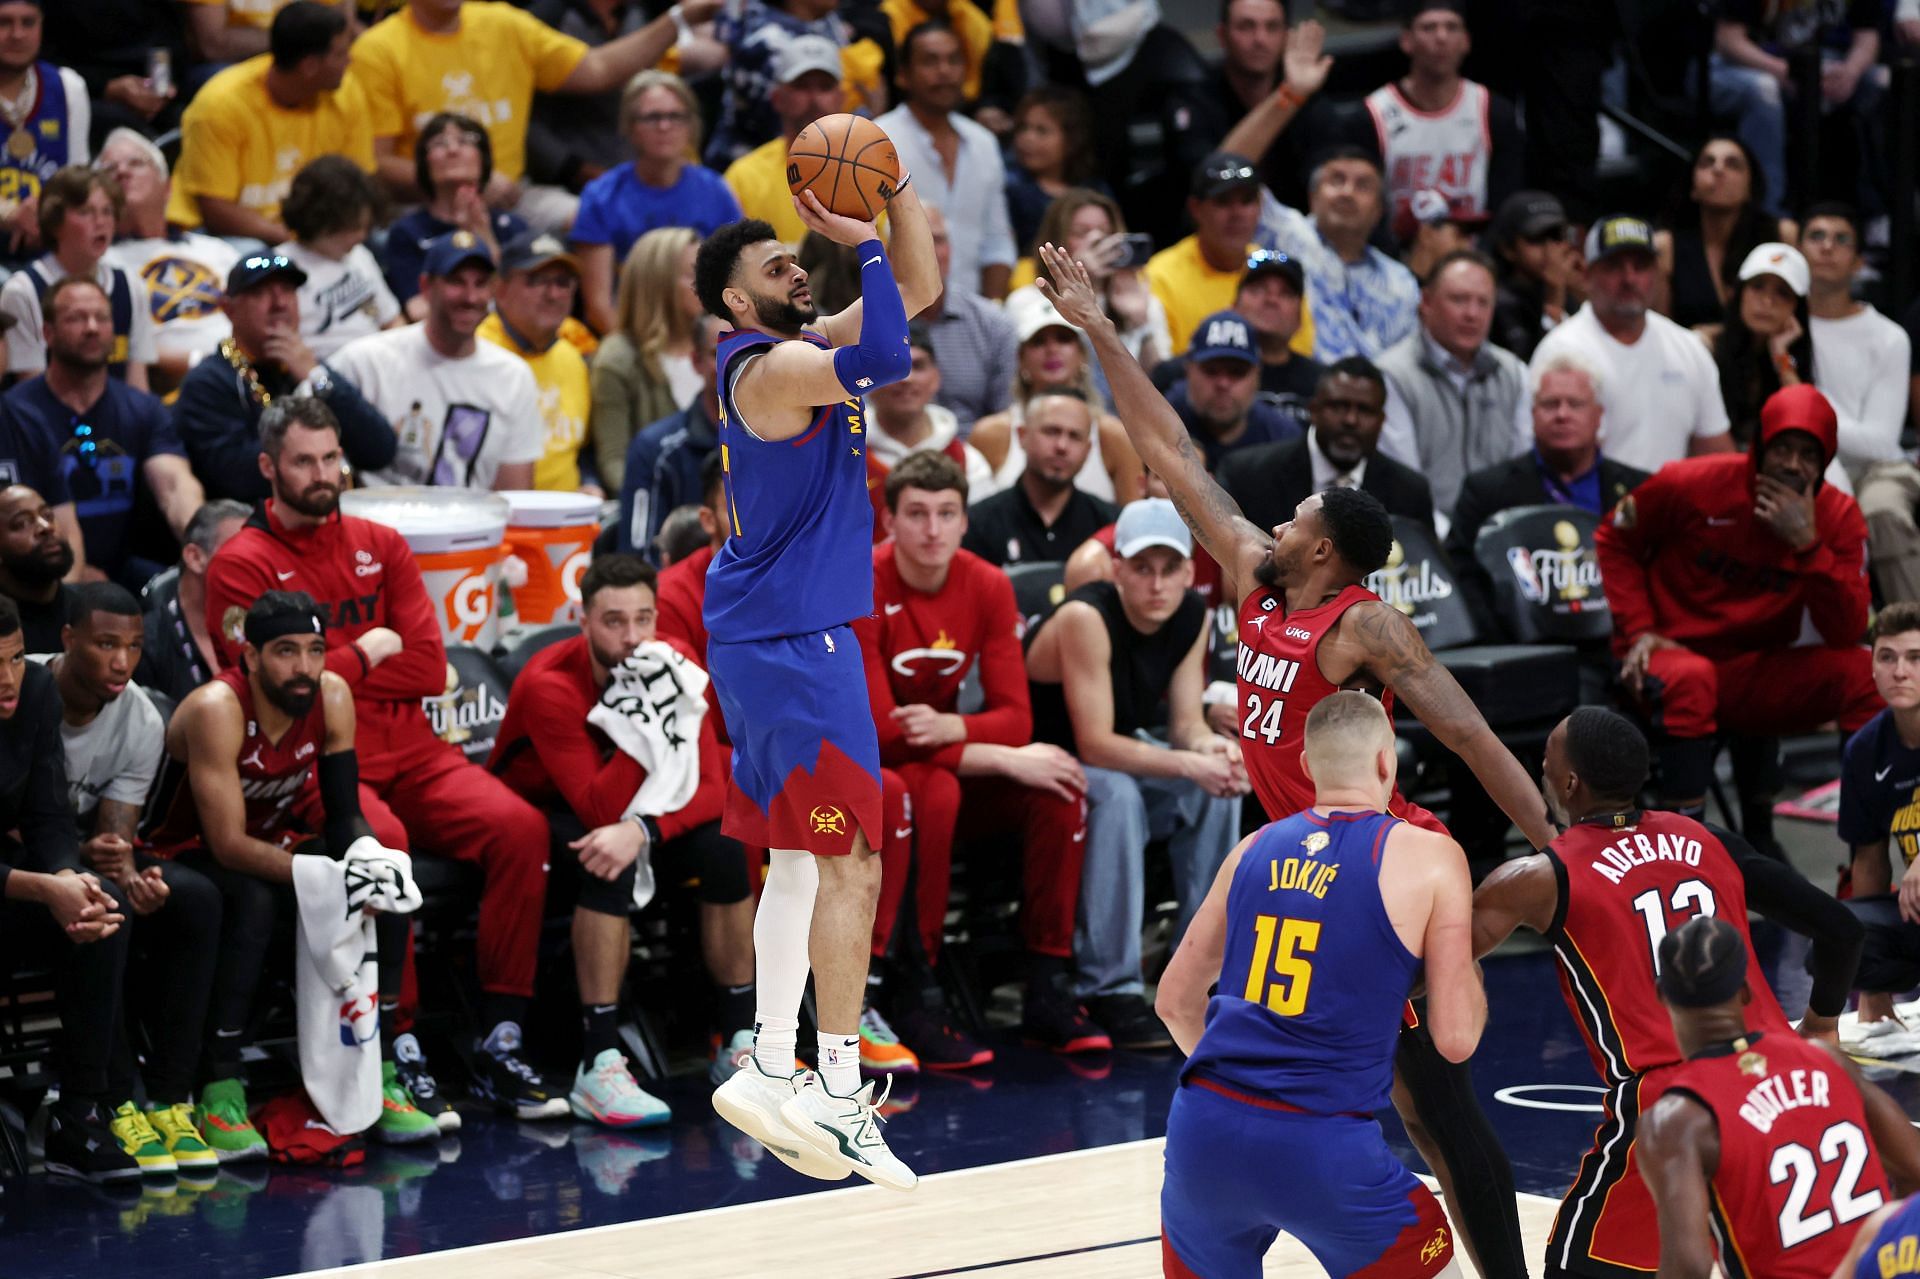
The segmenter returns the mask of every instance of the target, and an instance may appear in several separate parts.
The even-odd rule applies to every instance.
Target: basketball
[[[867,118],[845,113],[826,116],[804,127],[788,147],[787,182],[794,194],[810,189],[830,212],[871,222],[880,215],[900,180],[900,167],[894,144],[877,124]]]

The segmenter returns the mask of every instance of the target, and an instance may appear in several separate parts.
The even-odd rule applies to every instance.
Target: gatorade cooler
[[[402,486],[347,491],[341,495],[342,512],[386,525],[401,533],[413,551],[448,644],[470,644],[490,650],[497,641],[496,587],[506,553],[505,536],[509,515],[509,502],[498,494],[436,487]]]
[[[559,491],[514,490],[501,493],[510,506],[510,517],[505,533],[508,551],[526,565],[526,582],[513,589],[514,610],[519,624],[532,626],[580,620],[580,580],[589,564],[600,526],[601,499],[590,495]]]

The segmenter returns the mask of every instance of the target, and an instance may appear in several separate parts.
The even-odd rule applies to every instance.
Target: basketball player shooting
[[[1343,687],[1378,693],[1389,712],[1397,695],[1439,740],[1467,763],[1490,795],[1537,849],[1553,838],[1538,790],[1444,666],[1436,661],[1411,621],[1359,584],[1385,562],[1392,544],[1391,522],[1376,498],[1351,488],[1307,496],[1291,521],[1266,532],[1250,522],[1211,475],[1183,423],[1119,339],[1084,266],[1053,245],[1043,245],[1040,286],[1065,319],[1087,333],[1109,381],[1118,414],[1144,465],[1163,480],[1184,520],[1221,566],[1223,595],[1239,605],[1238,686],[1241,746],[1253,788],[1269,816],[1282,819],[1312,806],[1314,790],[1300,763],[1305,719],[1318,702]],[[1467,1066],[1446,1061],[1417,1020],[1402,1034],[1396,1059],[1395,1105],[1461,1221],[1470,1256],[1486,1279],[1526,1275],[1511,1168],[1478,1104]],[[1444,824],[1395,790],[1386,811],[1414,825],[1446,835]]]
[[[801,1173],[833,1181],[855,1172],[878,1184],[910,1191],[917,1177],[886,1147],[871,1085],[859,1082],[857,1030],[880,880],[881,778],[861,654],[850,623],[872,611],[872,510],[867,491],[862,394],[909,374],[908,317],[933,302],[941,287],[927,216],[904,175],[887,199],[899,277],[872,223],[831,213],[808,188],[796,197],[797,212],[811,230],[858,251],[862,299],[834,316],[819,317],[795,253],[765,221],[747,220],[721,227],[701,245],[695,263],[695,288],[706,310],[733,326],[718,343],[719,446],[732,534],[711,563],[704,606],[712,681],[736,747],[724,831],[749,845],[770,848],[770,866],[755,921],[757,1008],[753,1057],[713,1094],[716,1111]],[[811,962],[819,1025],[817,1072],[795,1073],[797,1018]]]

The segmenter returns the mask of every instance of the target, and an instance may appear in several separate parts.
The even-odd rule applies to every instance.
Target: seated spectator
[[[1812,383],[1813,349],[1807,305],[1808,269],[1804,256],[1787,244],[1771,243],[1756,246],[1739,268],[1738,282],[1720,322],[1696,331],[1710,343],[1734,445],[1745,449],[1757,433],[1761,406],[1781,387]],[[1836,467],[1833,473],[1844,492],[1848,489],[1843,472]]]
[[[38,203],[41,240],[48,252],[0,285],[0,315],[7,317],[6,348],[8,374],[29,376],[43,370],[47,364],[45,300],[53,285],[70,276],[91,280],[109,296],[111,322],[110,373],[143,392],[148,386],[148,367],[155,359],[153,325],[146,284],[106,260],[123,200],[113,178],[97,170],[69,167],[48,178]]]
[[[1423,188],[1412,193],[1410,208],[1414,229],[1402,252],[1402,261],[1419,281],[1425,282],[1441,260],[1456,252],[1477,248],[1477,231],[1487,222],[1484,217],[1469,219],[1456,216],[1447,205],[1446,197],[1434,188]]]
[[[1564,321],[1569,313],[1569,286],[1578,271],[1578,253],[1568,238],[1566,213],[1557,198],[1546,192],[1528,190],[1513,193],[1501,205],[1492,222],[1488,236],[1498,267],[1497,291],[1490,341],[1524,360],[1529,360],[1545,333]]]
[[[1894,998],[1920,984],[1916,945],[1920,943],[1920,923],[1913,922],[1920,890],[1920,873],[1908,873],[1920,849],[1920,836],[1909,816],[1920,795],[1920,604],[1904,600],[1881,609],[1870,627],[1873,680],[1885,707],[1848,739],[1844,750],[1837,834],[1850,848],[1850,902],[1868,923],[1855,988],[1861,992],[1857,1014],[1862,1025],[1894,1019]],[[1877,899],[1894,908],[1884,921],[1866,913]]]
[[[1206,608],[1189,588],[1191,537],[1170,502],[1151,498],[1128,505],[1115,528],[1115,579],[1082,586],[1027,637],[1027,669],[1032,688],[1035,740],[1058,746],[1081,761],[1086,779],[1087,837],[1075,947],[1076,994],[1116,1043],[1138,1048],[1165,1047],[1169,1041],[1144,999],[1139,940],[1144,919],[1144,854],[1151,839],[1166,839],[1179,912],[1174,929],[1175,945],[1238,835],[1241,799],[1248,787],[1236,744],[1207,727],[1201,706],[1208,635]],[[1165,706],[1165,738],[1153,735]]]
[[[1765,406],[1751,451],[1669,463],[1622,501],[1598,532],[1596,543],[1626,688],[1655,725],[1664,809],[1701,814],[1721,732],[1759,736],[1809,732],[1834,720],[1850,732],[1863,726],[1879,708],[1868,651],[1859,646],[1869,610],[1865,523],[1851,497],[1821,479],[1836,450],[1837,425],[1832,408],[1816,389],[1803,385],[1778,391]],[[1822,646],[1795,646],[1805,621],[1819,633]]]
[[[1402,242],[1412,239],[1415,230],[1414,193],[1423,190],[1436,190],[1455,219],[1484,223],[1519,183],[1524,141],[1512,102],[1460,74],[1472,47],[1462,0],[1418,0],[1402,9],[1399,49],[1409,62],[1408,74],[1373,91],[1365,100],[1386,179],[1391,233]]]
[[[903,174],[910,175],[928,204],[939,207],[946,214],[951,257],[946,288],[1004,300],[1018,250],[1013,238],[1005,195],[1006,177],[998,139],[986,128],[961,114],[966,69],[964,45],[949,23],[932,19],[917,26],[898,43],[896,81],[902,102],[875,121],[894,143]]]
[[[534,376],[544,447],[534,469],[531,488],[605,495],[599,485],[583,485],[579,458],[587,443],[590,396],[587,362],[576,347],[562,339],[561,326],[572,311],[580,280],[580,265],[555,236],[529,232],[503,247],[494,311],[479,325],[478,336],[519,357]]]
[[[1694,335],[1650,308],[1657,272],[1651,229],[1640,219],[1616,215],[1601,219],[1589,229],[1585,247],[1589,295],[1585,306],[1542,338],[1529,363],[1535,374],[1559,354],[1577,353],[1600,373],[1607,452],[1618,461],[1649,472],[1690,454],[1725,452],[1734,447],[1712,357]]]
[[[1044,217],[1053,203],[1075,190],[1092,190],[1111,199],[1096,171],[1091,146],[1091,117],[1085,98],[1074,90],[1044,83],[1030,90],[1016,106],[1011,150],[1012,162],[1007,166],[1006,191],[1010,228],[1016,245],[1031,252],[1033,246],[1048,241],[1040,234]],[[1110,210],[1115,223],[1120,221],[1117,204]],[[1014,288],[1026,281],[1015,280]]]
[[[1920,534],[1913,519],[1920,500],[1920,471],[1905,457],[1900,441],[1907,417],[1909,385],[1899,372],[1911,365],[1911,340],[1900,326],[1851,293],[1863,265],[1861,229],[1849,206],[1829,203],[1811,207],[1799,240],[1810,269],[1809,307],[1814,348],[1814,382],[1835,408],[1839,432],[1839,460],[1867,521],[1872,570],[1884,599],[1920,601]]]
[[[635,76],[621,93],[621,120],[635,158],[593,180],[583,191],[571,234],[582,263],[587,321],[597,332],[609,332],[615,324],[614,289],[616,263],[624,262],[637,239],[653,230],[672,227],[692,228],[701,238],[742,216],[739,204],[720,174],[695,162],[700,142],[700,106],[683,81],[665,72],[650,69]]]
[[[1146,264],[1141,277],[1164,311],[1171,345],[1167,355],[1182,356],[1201,318],[1229,307],[1247,267],[1259,216],[1260,186],[1252,165],[1241,156],[1217,152],[1207,157],[1193,174],[1186,207],[1195,229],[1193,233],[1155,254]],[[1067,244],[1079,260],[1091,266],[1102,259],[1089,249]],[[1302,354],[1313,354],[1311,331],[1303,339],[1296,334],[1295,349]]]
[[[365,92],[367,118],[380,174],[397,197],[415,194],[414,145],[421,123],[444,111],[464,115],[486,128],[491,141],[492,175],[482,194],[491,208],[515,212],[536,229],[564,235],[580,201],[564,187],[525,185],[528,123],[535,93],[593,95],[608,93],[659,61],[676,40],[679,24],[705,21],[719,6],[719,0],[688,0],[629,34],[592,48],[511,5],[408,0],[404,9],[366,31],[354,48],[355,80]]]
[[[1232,310],[1245,318],[1253,331],[1260,360],[1259,401],[1289,417],[1304,430],[1308,423],[1307,405],[1326,366],[1291,349],[1304,315],[1304,274],[1297,262],[1278,251],[1258,250],[1249,256],[1246,270],[1235,293]],[[1165,395],[1185,376],[1186,362],[1178,358],[1164,361],[1150,369],[1154,383]]]
[[[1262,246],[1279,250],[1301,262],[1307,281],[1308,308],[1314,325],[1312,355],[1325,364],[1355,353],[1374,359],[1416,329],[1419,282],[1410,271],[1371,243],[1384,213],[1382,174],[1374,157],[1362,148],[1344,145],[1329,152],[1314,166],[1309,182],[1309,213],[1305,215],[1266,196],[1259,217],[1258,238]]]
[[[48,1171],[97,1183],[139,1178],[143,1170],[110,1127],[119,1106],[132,1098],[114,1096],[109,1081],[114,1036],[119,1023],[128,941],[123,904],[80,862],[75,824],[67,804],[61,737],[63,709],[52,675],[41,665],[23,661],[22,623],[13,601],[0,594],[0,828],[9,833],[0,837],[0,917],[19,951],[52,961],[60,1026],[52,1063],[61,1081],[60,1098],[46,1103],[44,1160]],[[10,490],[0,492],[0,538],[12,538],[4,513]]]
[[[412,321],[424,318],[426,309],[419,282],[428,243],[460,229],[485,242],[497,254],[501,246],[527,230],[527,223],[515,214],[490,208],[485,197],[493,181],[491,142],[486,130],[469,117],[441,111],[430,118],[421,128],[414,145],[415,181],[424,203],[395,220],[388,229],[382,263],[388,287]]]
[[[669,568],[709,549],[710,539],[700,519],[705,506],[684,505],[671,511],[663,522],[651,545],[653,556],[663,573]]]
[[[1524,453],[1532,434],[1527,395],[1527,367],[1518,357],[1489,343],[1496,285],[1494,263],[1476,250],[1466,249],[1442,259],[1426,279],[1421,295],[1418,330],[1379,357],[1377,364],[1386,381],[1387,398],[1380,447],[1382,452],[1425,476],[1438,511],[1450,513],[1466,473]]]
[[[967,524],[968,479],[952,457],[922,451],[897,464],[884,482],[886,542],[874,548],[875,612],[857,623],[883,765],[899,773],[912,803],[913,841],[898,843],[896,861],[885,862],[873,933],[874,969],[889,974],[889,1011],[898,1036],[927,1069],[956,1069],[987,1063],[994,1054],[954,1025],[930,970],[909,976],[906,964],[888,964],[889,944],[903,908],[928,966],[938,966],[951,886],[951,849],[956,840],[1001,842],[1016,831],[1022,839],[1021,929],[1028,969],[1022,1035],[1058,1053],[1105,1051],[1114,1044],[1077,1006],[1069,977],[1085,840],[1084,777],[1078,763],[1058,746],[1032,742],[1032,715],[1019,636],[1023,624],[1007,577],[959,546]],[[976,670],[985,702],[972,714],[957,713],[961,685]],[[914,901],[904,901],[911,878]]]
[[[717,456],[719,411],[716,387],[719,323],[704,314],[692,320],[692,366],[701,380],[701,390],[685,408],[673,412],[636,432],[624,458],[618,527],[619,548],[628,553],[647,551],[668,513],[685,504],[701,502],[705,487],[701,478],[708,456]],[[704,653],[704,641],[695,651]]]
[[[1047,206],[1034,239],[1026,242],[1030,251],[1047,242],[1059,245],[1086,267],[1131,354],[1148,366],[1173,350],[1165,306],[1144,280],[1139,264],[1132,261],[1134,246],[1117,203],[1099,190],[1076,186]],[[1043,273],[1052,278],[1031,254],[1016,265],[1008,307],[1027,294],[1039,295],[1034,283]],[[1107,395],[1104,370],[1097,374],[1104,399]]]
[[[1203,319],[1188,342],[1185,375],[1168,393],[1168,400],[1201,448],[1208,469],[1215,469],[1233,451],[1298,438],[1303,431],[1297,420],[1260,400],[1260,361],[1251,324],[1235,311],[1223,311]]]
[[[769,103],[779,119],[779,134],[732,161],[724,170],[724,179],[744,216],[769,222],[783,242],[797,245],[808,233],[793,205],[792,193],[787,183],[787,148],[803,128],[824,116],[843,111],[846,95],[841,82],[841,49],[826,36],[809,34],[791,38],[776,52],[770,70]]]
[[[62,633],[68,613],[68,593],[63,582],[75,566],[75,552],[56,524],[53,507],[36,491],[17,482],[0,489],[0,595],[11,599],[28,653],[51,653],[62,651]]]
[[[694,259],[700,239],[687,228],[661,228],[639,238],[621,268],[614,329],[606,333],[591,366],[591,432],[602,485],[611,493],[623,489],[627,454],[636,435],[646,427],[694,406],[707,382],[697,367],[696,350],[705,314],[692,288]]]
[[[722,170],[745,153],[781,135],[781,124],[771,100],[774,64],[782,50],[803,36],[816,35],[830,40],[841,53],[841,78],[847,89],[840,110],[877,114],[886,109],[888,93],[883,68],[891,43],[884,18],[876,9],[840,12],[838,2],[806,4],[798,0],[746,0],[741,6],[722,6],[713,26],[717,40],[727,48],[721,118],[707,149],[707,164]]]
[[[248,525],[213,558],[207,576],[207,620],[223,665],[236,665],[246,647],[243,612],[268,591],[309,590],[327,616],[327,669],[346,679],[354,695],[360,757],[363,808],[382,843],[391,848],[402,824],[411,852],[474,862],[481,870],[476,972],[482,994],[480,1031],[472,1061],[476,1092],[502,1112],[525,1120],[565,1116],[567,1105],[520,1056],[524,1020],[533,985],[548,847],[545,817],[435,734],[421,702],[445,692],[447,666],[440,622],[412,554],[398,532],[337,510],[344,483],[338,428],[324,402],[295,396],[274,406],[260,424],[260,464],[274,488]],[[419,1055],[402,1052],[403,1083],[417,1105],[446,1130],[460,1122]],[[311,818],[314,791],[307,789],[297,815]]]
[[[1109,525],[1097,531],[1068,557],[1062,581],[1064,590],[1069,593],[1090,582],[1114,580],[1114,541],[1116,525]],[[1191,588],[1211,610],[1221,603],[1221,572],[1218,564],[1202,545],[1193,547],[1193,580]],[[1144,477],[1142,497],[1170,499],[1170,491],[1158,475],[1148,472]],[[1229,700],[1226,709],[1231,712],[1233,702]],[[1263,447],[1247,453],[1264,452]]]
[[[1038,392],[1026,405],[1024,420],[1017,429],[1024,467],[1008,486],[979,502],[970,510],[964,548],[999,567],[1038,562],[1063,562],[1088,536],[1117,517],[1117,506],[1076,486],[1091,450],[1095,426],[1093,410],[1078,392],[1056,389]]]
[[[241,1063],[277,917],[292,906],[295,855],[325,855],[339,861],[366,844],[404,852],[406,831],[358,782],[355,703],[344,676],[327,669],[327,630],[320,606],[305,592],[265,589],[249,607],[233,606],[245,638],[233,645],[238,660],[183,700],[165,729],[165,772],[147,835],[156,859],[189,868],[218,891],[220,925],[199,1076],[199,1129],[223,1164],[267,1157],[267,1144],[250,1121]],[[376,1013],[381,1056],[382,1108],[369,1136],[392,1145],[435,1140],[440,1131],[435,1119],[417,1106],[399,1072],[410,1038],[396,1024],[411,927],[404,914],[374,912],[378,964]],[[399,652],[391,646],[376,649],[365,669],[366,677]]]
[[[202,505],[187,523],[178,564],[154,576],[140,592],[145,621],[143,646],[134,678],[141,686],[159,692],[178,704],[193,690],[211,679],[218,666],[214,642],[206,626],[205,593],[206,568],[213,555],[238,532],[252,513],[249,505],[229,499],[215,499]]]
[[[422,292],[427,300],[427,317],[415,325],[362,338],[339,351],[330,363],[390,425],[398,445],[391,464],[361,475],[362,484],[428,484],[479,489],[529,489],[543,446],[537,387],[524,361],[475,336],[489,312],[496,276],[496,258],[479,238],[458,230],[430,245],[423,267]]]
[[[1695,153],[1686,196],[1675,200],[1654,240],[1665,300],[1661,310],[1683,328],[1719,322],[1737,284],[1737,270],[1757,244],[1791,239],[1793,229],[1765,209],[1781,196],[1779,185],[1756,168],[1752,151],[1744,141],[1725,135],[1710,136]]]
[[[732,530],[724,490],[724,471],[717,449],[706,454],[699,467],[700,498],[698,505],[675,507],[674,515],[692,509],[700,539],[698,546],[682,557],[676,557],[660,570],[657,590],[658,631],[662,638],[678,640],[696,653],[705,652],[709,638],[703,615],[707,569]],[[730,741],[715,705],[716,729],[723,743]],[[655,540],[657,546],[666,531],[665,524]]]
[[[168,164],[159,147],[131,128],[119,128],[107,136],[96,166],[114,178],[124,196],[115,239],[105,258],[109,264],[142,281],[147,288],[156,359],[148,374],[155,393],[174,390],[197,359],[212,353],[232,332],[221,306],[222,284],[241,256],[234,244],[215,236],[170,228],[165,217],[171,189]]]
[[[300,287],[301,334],[315,355],[324,360],[352,340],[406,323],[399,303],[387,287],[379,264],[365,243],[381,203],[381,194],[373,178],[344,156],[322,156],[306,165],[295,175],[281,212],[292,237],[273,250],[298,266],[307,277]]]
[[[1431,529],[1434,523],[1434,500],[1423,474],[1380,451],[1386,386],[1382,372],[1362,357],[1349,357],[1328,367],[1307,407],[1311,427],[1302,436],[1227,453],[1216,470],[1221,486],[1235,499],[1246,518],[1262,529],[1273,529],[1291,521],[1296,508],[1308,495],[1334,487],[1356,487],[1377,497],[1390,514],[1403,516]]]
[[[1017,345],[1016,368],[1008,409],[977,421],[968,439],[993,469],[991,491],[997,494],[1016,482],[1026,468],[1025,430],[1034,401],[1048,391],[1063,388],[1081,401],[1094,418],[1094,432],[1073,483],[1102,500],[1138,492],[1142,468],[1122,425],[1105,407],[1095,388],[1094,366],[1082,334],[1066,322],[1038,289],[1025,290],[1008,305]]]
[[[220,71],[201,87],[183,117],[181,145],[166,217],[170,223],[214,235],[248,237],[273,245],[288,237],[280,207],[297,172],[320,154],[341,154],[369,171],[375,162],[366,104],[358,77],[346,78],[354,40],[345,9],[309,0],[294,0],[275,14],[270,34],[271,51]]]
[[[915,0],[880,0],[879,13],[887,20],[891,43],[896,50],[904,48],[912,29],[931,20],[949,24],[962,45],[964,72],[960,99],[970,118],[978,118],[983,110],[989,116],[978,121],[1003,138],[1012,126],[1006,110],[1012,104],[1004,99],[992,104],[981,102],[988,56],[995,41],[995,22],[984,6],[974,3],[953,4],[950,0],[928,0],[924,5]]]
[[[922,451],[938,452],[958,465],[970,491],[991,492],[991,471],[978,451],[960,438],[956,418],[934,401],[942,373],[925,327],[915,323],[908,328],[913,371],[906,378],[870,391],[865,398],[867,409],[867,478],[869,495],[875,506],[875,542],[885,539],[886,475],[908,455]]]
[[[12,133],[0,155],[0,193],[11,206],[0,226],[8,242],[0,241],[0,257],[24,259],[40,246],[36,205],[45,181],[66,165],[86,166],[90,158],[92,105],[89,88],[78,72],[42,59],[42,0],[8,0],[0,6],[9,36],[0,59],[0,98],[14,108],[24,106],[24,114],[6,113]]]
[[[48,363],[45,373],[15,385],[3,398],[19,432],[39,439],[38,453],[56,467],[53,474],[26,473],[27,482],[75,503],[82,537],[74,550],[82,561],[130,589],[137,589],[165,564],[152,558],[151,536],[142,537],[138,497],[144,490],[176,539],[204,500],[203,488],[191,469],[165,406],[155,397],[107,375],[113,334],[109,296],[88,278],[67,277],[46,294]]]
[[[711,717],[703,711],[707,675],[688,648],[656,636],[655,571],[635,556],[618,555],[595,560],[580,581],[581,634],[541,650],[517,678],[487,767],[513,790],[547,810],[556,839],[577,854],[577,897],[571,923],[583,1029],[581,1056],[569,1099],[574,1116],[617,1128],[664,1124],[670,1117],[668,1105],[639,1088],[620,1049],[617,1015],[632,943],[628,915],[662,888],[694,887],[700,902],[701,948],[714,989],[713,1026],[716,1048],[709,1076],[716,1086],[731,1075],[737,1055],[752,1048],[755,1000],[753,922],[755,902],[745,848],[719,831],[728,778]],[[643,786],[664,794],[640,797]]]
[[[1474,554],[1474,545],[1487,522],[1504,510],[1534,505],[1567,505],[1603,517],[1647,478],[1647,473],[1605,456],[1599,445],[1602,426],[1601,375],[1578,355],[1568,353],[1555,357],[1531,373],[1531,447],[1527,452],[1469,473],[1461,483],[1444,548],[1483,635],[1503,634],[1493,603],[1492,582]]]
[[[169,865],[136,850],[137,828],[163,756],[163,719],[132,676],[140,657],[144,630],[139,604],[130,592],[110,583],[85,583],[73,589],[61,653],[36,657],[52,673],[62,709],[61,738],[70,810],[81,840],[80,859],[127,907],[132,959],[152,975],[143,999],[130,1001],[126,1013],[145,1031],[144,1106],[134,1106],[133,1056],[118,1050],[110,1066],[109,1094],[118,1101],[111,1125],[122,1149],[147,1173],[210,1172],[220,1161],[196,1128],[192,1098],[219,938],[220,899],[212,884],[188,867]]]
[[[318,360],[300,335],[299,289],[306,274],[283,255],[256,254],[237,262],[226,278],[222,306],[233,334],[218,345],[216,355],[195,365],[184,380],[173,406],[175,430],[208,497],[255,502],[271,491],[258,463],[258,424],[264,410],[275,400],[306,392],[323,400],[340,424],[346,461],[361,475],[391,464],[397,446],[392,426],[349,380]]]
[[[1017,305],[1012,297],[1006,309],[974,293],[945,287],[951,266],[951,246],[945,214],[936,206],[924,204],[941,278],[941,295],[917,318],[928,326],[935,353],[942,360],[944,372],[937,402],[954,413],[962,432],[971,432],[980,420],[1007,410],[1017,375],[1018,342],[1009,312]],[[825,278],[813,278],[816,307],[825,308]],[[823,239],[809,236],[809,244]]]

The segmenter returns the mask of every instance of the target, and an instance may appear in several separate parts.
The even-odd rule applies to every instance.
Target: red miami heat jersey
[[[308,715],[294,721],[278,743],[270,741],[261,731],[255,712],[249,678],[237,668],[228,668],[214,677],[236,692],[245,718],[245,736],[240,749],[238,768],[245,804],[245,834],[273,844],[289,825],[293,804],[315,770],[326,735],[324,700],[317,694]],[[161,857],[202,840],[202,830],[184,762],[168,756],[165,761],[154,811],[161,815],[147,836]]]
[[[1548,934],[1560,961],[1563,994],[1586,1038],[1595,1066],[1610,1087],[1681,1059],[1666,1008],[1656,992],[1657,950],[1666,934],[1699,914],[1722,918],[1738,929],[1749,953],[1748,979],[1754,993],[1746,1018],[1750,1030],[1793,1033],[1754,956],[1748,928],[1744,878],[1726,848],[1699,822],[1670,812],[1638,812],[1574,825],[1547,848],[1562,883],[1560,912]]]
[[[1863,1218],[1893,1199],[1890,1183],[1872,1142],[1861,1093],[1830,1053],[1788,1031],[1768,1034],[1690,1060],[1673,1075],[1668,1091],[1686,1092],[1713,1111],[1721,1150],[1712,1185],[1711,1220],[1724,1273],[1731,1279],[1827,1279],[1845,1255]]]

